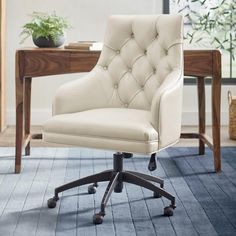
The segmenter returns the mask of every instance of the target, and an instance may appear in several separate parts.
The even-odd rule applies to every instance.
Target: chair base
[[[122,192],[123,186],[123,182],[131,183],[148,189],[153,191],[153,196],[157,198],[161,197],[165,197],[171,201],[170,205],[164,208],[164,216],[173,216],[173,210],[176,206],[175,205],[175,197],[169,193],[164,190],[164,180],[153,176],[137,172],[131,171],[123,171],[123,158],[124,154],[118,152],[113,155],[113,170],[108,170],[89,176],[79,179],[56,188],[55,191],[54,197],[48,200],[48,208],[56,208],[56,203],[59,199],[58,194],[66,190],[88,184],[92,184],[88,186],[88,193],[92,194],[96,193],[96,189],[98,186],[97,182],[109,181],[109,182],[101,202],[100,212],[93,216],[93,224],[101,224],[105,215],[105,208],[110,196],[113,191],[118,193]],[[157,186],[150,182],[152,182],[160,184],[160,187]]]

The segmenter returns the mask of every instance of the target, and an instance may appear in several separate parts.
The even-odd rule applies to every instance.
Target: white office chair
[[[114,168],[94,175],[83,178],[56,188],[54,197],[48,200],[48,208],[54,208],[58,199],[58,193],[68,189],[91,183],[88,189],[88,193],[95,193],[98,181],[109,181],[106,191],[102,200],[100,212],[94,215],[93,220],[95,224],[102,223],[105,212],[105,207],[112,191],[122,192],[123,182],[132,183],[146,188],[154,192],[154,198],[163,196],[170,200],[171,204],[164,208],[164,215],[171,216],[175,207],[175,197],[164,190],[164,180],[152,176],[132,171],[123,171],[123,156],[129,156],[133,153],[150,154],[149,170],[156,169],[155,155],[158,151],[174,144],[179,140],[181,127],[183,72],[182,23],[182,17],[178,15],[147,15],[131,16],[123,15],[109,17],[103,48],[98,62],[92,71],[82,78],[61,86],[57,92],[53,106],[53,117],[47,121],[44,127],[43,136],[44,141],[85,147],[114,150],[118,151],[113,155],[114,161]],[[159,186],[150,182],[157,182]]]

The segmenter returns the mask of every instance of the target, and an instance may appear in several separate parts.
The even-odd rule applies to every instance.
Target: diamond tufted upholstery
[[[178,141],[180,134],[182,102],[183,66],[182,37],[182,17],[178,15],[149,15],[145,16],[113,16],[109,17],[103,48],[98,62],[94,69],[81,79],[63,85],[57,92],[53,106],[53,116],[44,126],[43,137],[45,141],[108,149],[119,151],[151,154]]]

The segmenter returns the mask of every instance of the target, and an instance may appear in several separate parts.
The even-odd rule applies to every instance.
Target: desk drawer
[[[204,50],[186,50],[184,53],[184,75],[191,76],[204,76],[202,77],[208,76],[212,76],[213,72],[213,58],[212,51]]]
[[[59,51],[60,50],[52,52],[40,51],[25,51],[24,54],[24,61],[25,65],[24,66],[25,70],[24,72],[25,76],[33,77],[51,75],[59,74],[68,73],[70,72],[69,67],[69,52]]]
[[[77,52],[76,51],[74,52],[70,52],[70,71],[71,73],[78,72],[88,72],[93,69],[93,68],[96,64],[100,55],[100,52],[95,52],[97,51],[92,52],[90,51],[86,52],[81,51]]]

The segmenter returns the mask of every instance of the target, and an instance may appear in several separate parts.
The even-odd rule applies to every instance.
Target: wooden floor
[[[162,216],[164,207],[170,203],[165,198],[154,199],[151,192],[127,183],[122,193],[113,193],[107,208],[107,214],[104,219],[104,224],[96,226],[92,224],[92,215],[99,210],[99,204],[106,187],[106,183],[100,184],[95,195],[87,195],[87,186],[85,186],[64,192],[55,209],[48,209],[46,205],[47,199],[53,195],[53,190],[57,186],[75,179],[84,176],[112,167],[112,153],[99,150],[72,148],[51,148],[47,147],[33,148],[31,156],[23,158],[23,168],[21,174],[14,174],[14,148],[6,147],[0,149],[0,236],[6,236],[15,235],[19,236],[38,235],[66,235],[93,236],[97,235],[106,236],[119,236],[174,235],[187,236],[202,235],[206,236],[217,235],[236,235],[236,147],[223,147],[222,152],[222,174],[214,174],[212,153],[207,149],[206,156],[197,156],[197,148],[172,148],[162,151],[158,154],[158,169],[151,173],[147,169],[148,160],[147,156],[136,156],[131,159],[124,159],[125,169],[134,170],[161,177],[165,180],[165,188],[176,196],[177,207],[172,218]]]

